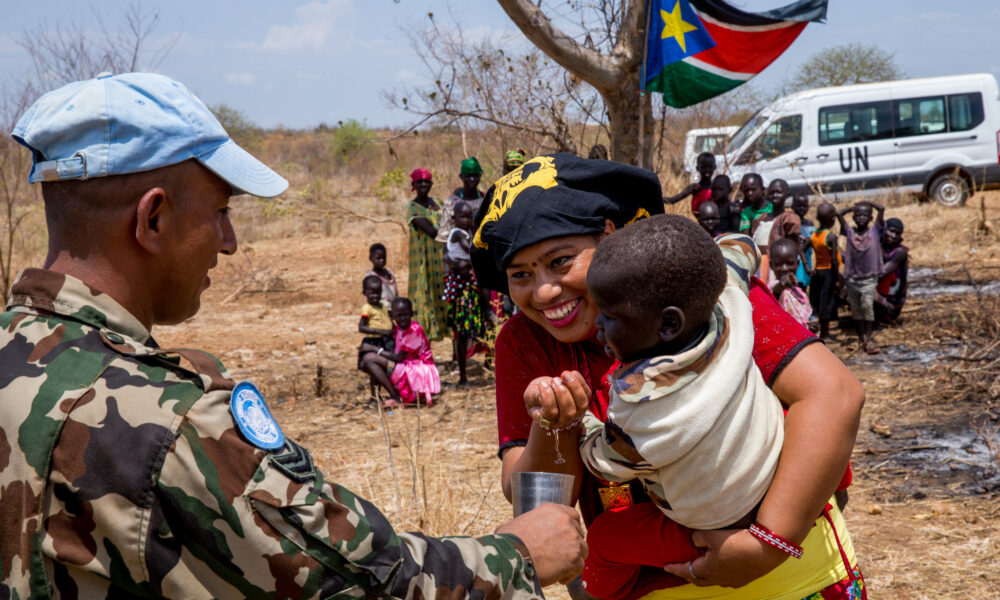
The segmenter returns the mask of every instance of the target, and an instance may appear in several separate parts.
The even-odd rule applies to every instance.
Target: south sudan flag
[[[661,92],[665,103],[676,108],[686,107],[719,95],[744,83],[764,69],[788,48],[809,22],[824,22],[828,0],[800,0],[784,7],[761,13],[748,13],[733,7],[721,0],[649,0],[646,57],[644,73],[645,89]]]

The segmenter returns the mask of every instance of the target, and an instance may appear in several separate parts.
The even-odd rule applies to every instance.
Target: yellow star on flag
[[[660,10],[661,17],[664,22],[664,27],[661,35],[661,39],[665,39],[669,37],[673,37],[681,47],[682,51],[686,52],[685,33],[698,30],[698,27],[687,22],[682,19],[680,4],[678,0],[670,14],[664,10]]]

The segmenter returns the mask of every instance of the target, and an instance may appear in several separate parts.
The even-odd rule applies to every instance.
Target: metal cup
[[[514,472],[511,477],[513,505],[513,513],[515,517],[548,502],[571,506],[575,475],[544,472]]]

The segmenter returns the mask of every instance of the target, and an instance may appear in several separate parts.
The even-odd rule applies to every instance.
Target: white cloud
[[[280,52],[288,52],[306,49],[319,50],[325,47],[339,21],[351,12],[350,0],[329,0],[323,3],[317,0],[303,5],[295,10],[295,23],[287,25],[273,25],[268,31],[261,47],[266,50]]]
[[[400,83],[407,84],[412,83],[420,79],[420,77],[415,71],[408,69],[403,69],[396,72],[394,79]]]
[[[244,72],[237,72],[235,73],[228,73],[225,77],[226,81],[231,85],[252,85],[256,80],[256,75]]]

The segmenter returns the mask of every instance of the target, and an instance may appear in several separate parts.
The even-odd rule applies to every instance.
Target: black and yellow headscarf
[[[609,219],[618,227],[663,211],[661,187],[657,175],[644,169],[610,161],[583,159],[569,152],[533,157],[521,167],[500,178],[489,189],[476,217],[471,259],[478,281],[483,287],[507,293],[508,289],[505,269],[517,252],[538,242],[557,237],[601,233],[605,227],[605,219]]]

